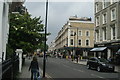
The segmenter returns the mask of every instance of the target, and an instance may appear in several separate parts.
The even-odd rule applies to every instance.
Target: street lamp
[[[45,23],[45,39],[44,46],[44,50],[43,63],[43,79],[45,77],[46,65],[46,48],[47,48],[46,44],[47,38],[46,40],[47,28],[47,19],[48,15],[47,17],[48,13],[48,0],[46,2],[46,10]]]

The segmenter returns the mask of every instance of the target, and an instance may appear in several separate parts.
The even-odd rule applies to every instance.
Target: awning
[[[115,53],[118,54],[120,55],[120,49]]]
[[[119,50],[116,52],[120,52],[120,48]]]
[[[106,49],[108,47],[97,47],[99,48],[94,48],[89,51],[102,51]]]

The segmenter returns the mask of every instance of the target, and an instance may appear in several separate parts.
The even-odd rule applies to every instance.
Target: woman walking
[[[33,57],[33,61],[32,59],[29,69],[29,72],[31,69],[31,80],[37,80],[37,78],[39,75],[39,69],[38,62],[36,57]]]

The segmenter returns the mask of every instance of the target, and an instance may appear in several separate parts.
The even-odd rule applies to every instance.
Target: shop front
[[[97,49],[90,50],[95,52],[93,53],[99,53],[95,55],[98,56],[103,54],[103,56],[107,59],[112,58],[113,60],[113,62],[118,63],[116,62],[120,61],[120,57],[118,57],[117,52],[119,51],[120,47],[120,41],[116,42],[112,42],[99,44],[95,44],[95,49],[97,47],[98,48],[103,47],[103,50],[100,51],[100,48],[97,52]],[[104,50],[104,48],[105,48],[105,49]],[[119,59],[119,60],[118,61],[118,59]]]
[[[96,47],[92,49],[91,48],[90,52],[93,52],[94,56],[95,57],[102,58],[106,58],[107,60],[107,53],[106,55],[107,49],[107,47]]]

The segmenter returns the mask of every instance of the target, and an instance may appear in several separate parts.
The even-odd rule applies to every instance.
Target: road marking
[[[84,72],[84,71],[73,68],[73,70],[79,71],[80,72]]]
[[[66,68],[71,68],[71,67],[63,64],[63,66],[68,67]]]
[[[84,71],[73,68],[69,66],[63,64],[63,66],[68,67],[66,68],[71,68],[76,71],[83,72],[84,72]]]
[[[57,64],[61,64],[56,62],[54,62],[56,61],[50,61]]]
[[[79,70],[77,71],[83,72],[85,71]]]
[[[93,74],[90,75],[100,78],[105,78],[94,74]]]
[[[103,79],[108,80],[110,80],[103,77],[93,74],[90,75],[93,76]]]
[[[41,76],[42,74],[43,76],[43,71],[40,67],[40,78]],[[46,72],[45,75],[47,78],[51,78],[52,79],[51,75],[50,77]]]

